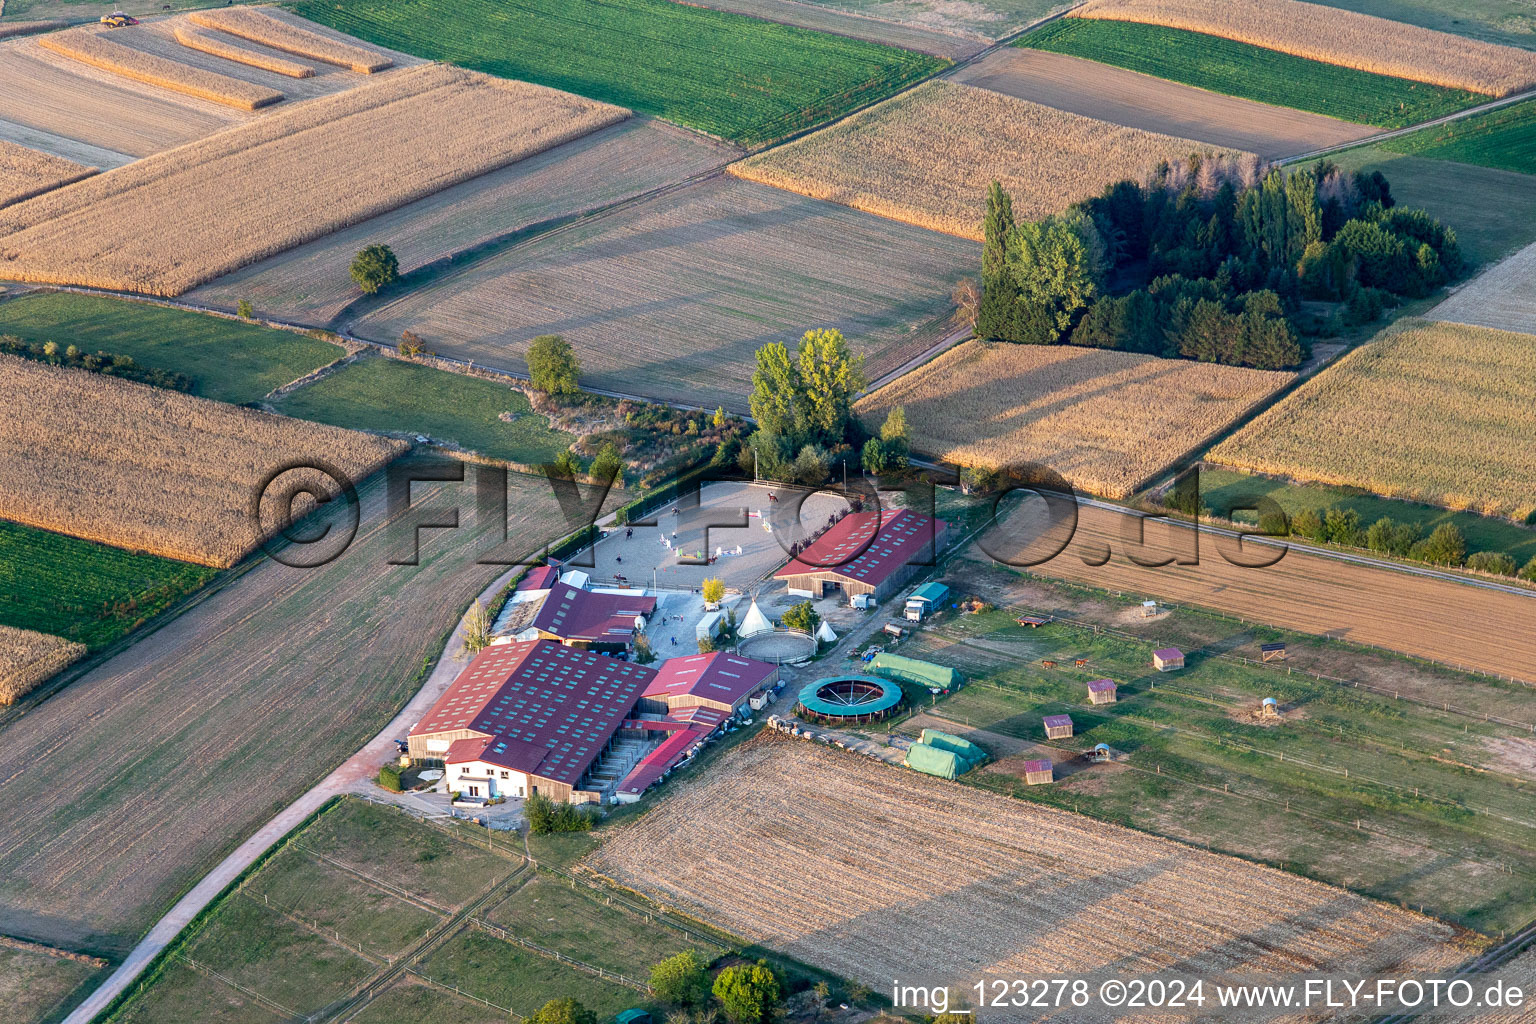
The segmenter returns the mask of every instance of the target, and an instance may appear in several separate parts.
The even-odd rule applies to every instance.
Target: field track
[[[656,119],[634,118],[598,131],[216,279],[186,295],[187,300],[233,312],[241,298],[250,300],[261,315],[302,323],[328,325],[361,295],[349,272],[350,261],[360,248],[379,241],[392,246],[403,275],[551,223],[680,181],[719,166],[740,155],[739,149]]]
[[[1041,50],[1005,47],[954,73],[953,80],[1100,120],[1255,153],[1269,159],[1343,145],[1374,134],[1377,129],[1329,117],[1227,96],[1083,59]]]
[[[723,175],[550,232],[447,276],[367,313],[348,328],[361,337],[392,344],[409,328],[439,354],[522,373],[524,347],[537,334],[560,333],[574,345],[582,363],[584,386],[700,407],[745,411],[755,348],[771,340],[795,341],[809,327],[837,326],[866,358],[870,378],[926,349],[948,332],[949,294],[954,282],[973,267],[979,254],[975,244]]]
[[[121,955],[185,891],[236,845],[376,734],[421,682],[418,674],[470,599],[506,568],[477,564],[489,541],[479,528],[422,531],[420,566],[387,564],[400,551],[398,535],[385,524],[385,482],[378,477],[361,487],[361,521],[357,537],[342,556],[317,570],[294,569],[266,560],[117,656],[95,667],[4,728],[0,754],[0,801],[12,810],[0,842],[0,932]],[[509,501],[511,533],[530,549],[566,533],[566,525],[544,481],[515,476]],[[417,485],[416,503],[473,501],[473,485]]]
[[[1329,970],[1433,971],[1462,960],[1449,926],[1324,885],[1071,814],[988,794],[867,758],[766,733],[718,759],[703,777],[678,785],[652,809],[608,838],[586,864],[603,874],[759,942],[868,985],[942,982],[966,986],[980,973],[998,977],[1049,976],[1055,973],[1242,970],[1276,974]]]
[[[1536,336],[1536,244],[1517,252],[1456,289],[1451,295],[1424,315],[1429,319],[1469,324]]]
[[[1135,517],[1094,505],[1080,505],[1076,535],[1064,552],[1028,571],[1105,589],[1193,605],[1281,627],[1388,649],[1457,667],[1536,683],[1536,598],[1292,550],[1270,568],[1246,568],[1231,564],[1220,552],[1234,550],[1236,543],[1201,534],[1198,566],[1146,567],[1129,562],[1126,529],[1135,540]],[[1143,561],[1158,561],[1187,553],[1192,533],[1188,527],[1154,524],[1146,527],[1146,550],[1136,552]],[[1026,550],[1039,558],[1050,551],[1039,544],[1024,545],[1024,538],[1039,536],[1040,521],[1031,504],[1012,515],[992,550]],[[1102,560],[1106,546],[1113,552],[1108,563],[1094,567],[1083,560]],[[1247,548],[1272,558],[1273,548]]]

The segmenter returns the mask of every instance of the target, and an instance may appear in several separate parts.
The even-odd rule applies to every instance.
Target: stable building
[[[1047,739],[1058,740],[1072,738],[1074,725],[1070,716],[1066,714],[1045,716],[1043,722]]]
[[[904,509],[849,513],[811,542],[773,576],[786,582],[790,594],[816,599],[825,596],[829,590],[841,592],[851,600],[867,593],[878,603],[892,596],[941,550],[948,539],[948,524],[942,520]]]
[[[657,598],[629,592],[594,592],[564,583],[557,583],[546,591],[511,605],[497,625],[498,643],[545,639],[567,646],[588,649],[607,654],[624,654],[631,650],[637,636],[643,633],[657,606]]]
[[[1050,759],[1027,760],[1023,765],[1026,784],[1031,785],[1048,784],[1054,782],[1054,772],[1053,763]]]
[[[1099,679],[1088,683],[1087,687],[1090,704],[1097,705],[1117,702],[1117,687],[1115,681],[1108,679]]]
[[[527,797],[537,793],[554,800],[577,803],[602,801],[603,790],[590,776],[625,721],[634,716],[639,701],[657,673],[650,668],[544,639],[488,646],[464,670],[408,734],[408,755],[418,763],[443,764],[447,789],[469,798]]]
[[[1152,657],[1154,667],[1159,671],[1165,672],[1183,669],[1185,665],[1185,656],[1179,648],[1165,648],[1154,651]]]
[[[780,671],[777,666],[724,651],[669,659],[657,667],[655,677],[643,691],[640,711],[679,717],[673,713],[693,708],[710,708],[728,716],[750,707],[751,700],[779,682]]]

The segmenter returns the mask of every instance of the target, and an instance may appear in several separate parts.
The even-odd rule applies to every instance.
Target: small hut
[[[1053,763],[1048,759],[1026,761],[1024,765],[1025,780],[1028,785],[1046,784],[1054,782]]]
[[[1113,703],[1117,702],[1117,686],[1113,680],[1101,679],[1087,683],[1089,699],[1090,703],[1095,705]]]
[[[1044,716],[1043,722],[1047,739],[1055,740],[1071,738],[1073,734],[1073,722],[1068,714]]]
[[[1180,649],[1171,647],[1153,651],[1152,659],[1154,667],[1159,671],[1164,672],[1183,669],[1185,665],[1184,653]]]
[[[1143,618],[1151,618],[1156,616],[1158,611],[1158,606],[1155,600],[1143,601],[1141,608],[1141,613]]]
[[[1105,743],[1099,743],[1089,752],[1089,757],[1092,762],[1101,763],[1106,763],[1112,761],[1112,751]]]
[[[1261,701],[1260,712],[1262,717],[1269,718],[1279,718],[1281,715],[1280,707],[1276,699],[1272,697],[1266,697]]]

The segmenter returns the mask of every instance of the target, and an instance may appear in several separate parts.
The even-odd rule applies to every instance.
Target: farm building
[[[949,588],[940,582],[932,581],[919,587],[908,597],[905,607],[905,618],[910,621],[921,621],[941,608],[949,593]]]
[[[779,681],[779,670],[777,666],[721,651],[669,659],[658,666],[655,677],[643,691],[640,707],[641,712],[665,714],[691,707],[713,708],[727,715],[743,710],[751,699]]]
[[[1154,667],[1159,671],[1166,672],[1184,668],[1185,661],[1183,652],[1177,648],[1156,649],[1152,655]]]
[[[472,797],[527,796],[538,793],[560,802],[598,802],[604,794],[589,784],[589,773],[611,746],[620,726],[633,715],[640,698],[657,674],[652,669],[541,638],[487,647],[467,666],[408,735],[408,753],[417,762],[442,763],[449,790]]]
[[[593,592],[561,582],[542,594],[531,593],[527,599],[511,604],[506,615],[497,623],[498,641],[507,642],[547,639],[569,646],[585,648],[607,654],[619,654],[628,652],[656,609],[657,598],[624,592]]]
[[[1073,734],[1073,721],[1068,714],[1045,716],[1043,722],[1047,739],[1053,740],[1071,738]]]
[[[1280,707],[1276,698],[1270,697],[1266,697],[1261,702],[1260,711],[1262,716],[1266,717],[1277,718],[1281,715]]]
[[[1117,702],[1117,686],[1113,680],[1105,679],[1088,682],[1087,686],[1090,703],[1095,705],[1113,703]]]
[[[880,677],[922,686],[936,690],[948,690],[957,689],[963,681],[961,674],[954,668],[894,654],[882,652],[874,657],[869,664],[870,671]]]
[[[1053,764],[1049,759],[1028,760],[1024,764],[1025,781],[1029,785],[1047,784],[1054,781]]]
[[[843,517],[775,573],[773,578],[786,581],[790,594],[821,599],[829,589],[840,591],[851,599],[869,593],[877,601],[885,601],[943,548],[948,527],[944,521],[904,509],[852,513]]]

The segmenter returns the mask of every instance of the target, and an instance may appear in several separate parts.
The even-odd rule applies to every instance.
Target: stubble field
[[[809,4],[856,12],[870,19],[885,19],[961,35],[973,35],[986,39],[995,39],[1021,28],[1067,5],[1061,0],[971,0],[957,3],[953,0],[808,0]]]
[[[704,779],[680,785],[645,815],[613,834],[587,862],[593,869],[757,941],[871,986],[939,980],[965,988],[980,974],[1013,977],[1112,969],[1117,972],[1245,970],[1277,974],[1320,970],[1423,971],[1445,968],[1461,959],[1449,926],[1320,884],[1071,814],[994,796],[869,759],[767,734],[718,759]],[[920,936],[924,963],[912,964],[912,943]],[[763,872],[763,863],[787,865],[787,870]]]
[[[0,356],[0,388],[9,398],[0,409],[0,431],[10,441],[0,453],[0,517],[112,545],[219,567],[232,566],[256,547],[282,518],[282,492],[302,482],[336,497],[338,484],[313,470],[286,471],[269,492],[262,485],[289,466],[323,461],[353,481],[362,480],[406,449],[404,443],[259,412],[83,371]],[[260,522],[252,513],[259,498]]]
[[[30,198],[52,189],[89,176],[97,170],[59,157],[0,139],[0,207]]]
[[[10,705],[51,676],[84,655],[87,649],[83,645],[43,633],[0,625],[0,705]]]
[[[233,312],[241,298],[251,301],[259,313],[289,321],[324,325],[332,322],[362,295],[348,272],[352,258],[365,245],[381,243],[390,245],[408,282],[419,283],[424,267],[429,275],[467,256],[473,257],[581,214],[699,174],[741,155],[740,149],[654,119],[632,118],[227,274],[190,292],[189,300]]]
[[[1531,410],[1536,407],[1536,337],[1475,326],[1409,320],[1343,357],[1212,451],[1211,460],[1244,469],[1330,484],[1360,487],[1384,495],[1523,520],[1536,509],[1530,481],[1536,480],[1536,447],[1530,443]]]
[[[1013,195],[1015,215],[1023,221],[1058,212],[1077,201],[1099,194],[1107,184],[1124,179],[1139,180],[1159,162],[1213,149],[1206,144],[1099,121],[983,89],[946,81],[931,83],[813,135],[731,166],[738,176],[920,226],[979,241],[987,186],[996,179]]]
[[[1073,347],[971,343],[960,345],[858,402],[855,409],[868,426],[877,427],[892,406],[904,406],[913,445],[918,451],[960,465],[995,468],[1031,463],[1049,466],[1078,487],[1112,499],[1128,496],[1152,476],[1240,418],[1249,409],[1294,378],[1292,374]]]
[[[860,39],[928,54],[950,60],[958,60],[974,55],[987,44],[982,36],[923,25],[910,21],[903,23],[882,20],[853,11],[845,2],[834,7],[801,0],[692,0],[696,5],[743,14],[788,25]]]
[[[1005,47],[958,71],[951,80],[1088,117],[1161,134],[1199,140],[1212,145],[1253,152],[1268,160],[1348,142],[1373,134],[1369,127],[1271,104],[1224,95],[1075,56],[1038,49]]]
[[[467,602],[506,568],[476,562],[501,538],[467,519],[462,530],[422,530],[419,566],[389,564],[401,551],[401,531],[387,522],[385,482],[378,477],[361,486],[361,524],[356,538],[341,556],[317,569],[290,568],[270,559],[4,727],[0,755],[0,802],[11,809],[0,842],[0,932],[119,955],[188,887],[243,839],[375,734],[418,686],[425,660],[435,656]],[[546,481],[513,475],[508,532],[526,552],[569,531]],[[474,483],[416,486],[413,505],[474,502]]]
[[[1527,246],[1460,287],[1446,299],[1425,314],[1428,319],[1480,326],[1519,333],[1528,345],[1536,345],[1536,299],[1536,246]]]
[[[1240,3],[1209,4],[1201,0],[1089,0],[1072,16],[1147,23],[1223,37],[1302,57],[1366,71],[1498,96],[1529,87],[1536,79],[1536,53],[1480,41],[1299,0],[1246,0]]]
[[[755,349],[771,341],[795,342],[808,328],[837,326],[866,360],[871,379],[929,347],[949,330],[950,290],[976,264],[980,254],[975,244],[745,181],[722,176],[548,233],[403,296],[365,315],[351,327],[360,336],[392,343],[410,329],[437,353],[511,371],[524,371],[523,353],[532,337],[560,333],[575,347],[583,369],[582,385],[701,407],[745,411]]]
[[[438,64],[407,70],[357,89],[293,106],[178,149],[151,157],[0,211],[0,275],[31,282],[79,284],[173,297],[231,270],[545,150],[626,117],[624,110],[527,83],[500,81]]]

